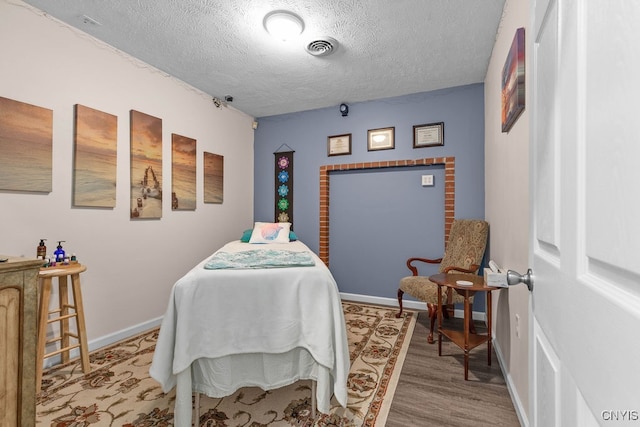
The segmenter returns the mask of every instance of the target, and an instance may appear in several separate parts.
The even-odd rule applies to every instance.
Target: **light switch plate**
[[[422,186],[432,186],[434,185],[433,180],[433,175],[422,175]]]

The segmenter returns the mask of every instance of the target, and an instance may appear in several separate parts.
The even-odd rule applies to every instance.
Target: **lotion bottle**
[[[37,257],[42,257],[43,260],[46,256],[46,251],[47,249],[44,242],[47,239],[40,239],[40,242],[38,247],[37,248]]]
[[[65,252],[61,244],[61,243],[66,241],[58,241],[58,245],[56,251],[54,251],[54,255],[56,263],[59,262],[63,262],[65,257]]]

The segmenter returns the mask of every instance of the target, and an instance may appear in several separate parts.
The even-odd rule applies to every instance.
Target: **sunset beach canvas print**
[[[157,118],[131,109],[130,137],[131,141],[131,206],[130,210],[132,219],[156,219],[162,217],[162,120]]]
[[[0,96],[0,190],[35,192],[52,192],[52,145],[53,111],[48,109],[6,98]]]
[[[224,164],[224,156],[212,153],[204,152],[204,203],[223,203],[223,186]]]
[[[172,134],[172,210],[196,210],[196,140],[176,134]]]
[[[75,106],[75,132],[73,206],[84,207],[113,208],[116,203],[117,152],[117,117],[79,104]]]
[[[525,28],[518,28],[515,35],[507,58],[504,65],[502,75],[502,132],[508,132],[524,110],[525,106]]]

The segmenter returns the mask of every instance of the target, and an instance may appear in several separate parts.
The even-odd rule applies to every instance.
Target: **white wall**
[[[239,238],[244,229],[251,227],[253,219],[253,118],[230,108],[216,108],[209,96],[121,52],[61,23],[18,1],[0,0],[0,96],[53,110],[53,190],[50,194],[21,193],[0,191],[0,254],[35,257],[39,238],[47,238],[48,253],[52,253],[58,240],[66,240],[65,249],[75,253],[88,270],[81,276],[90,348],[101,346],[122,336],[150,326],[164,313],[172,285],[193,266],[227,241]],[[171,132],[197,139],[197,207],[195,211],[171,211],[170,197],[164,197],[162,218],[158,220],[129,220],[129,113],[131,109],[161,118],[163,130],[163,188],[166,194],[171,185]],[[72,208],[73,104],[80,104],[118,116],[117,171],[116,207],[112,209]],[[203,204],[203,151],[224,155],[224,203],[220,204]]]
[[[529,222],[529,97],[526,98],[525,110],[507,134],[501,132],[501,83],[502,69],[517,28],[525,26],[525,38],[529,38],[529,2],[506,0],[502,19],[485,80],[485,216],[491,227],[489,249],[491,258],[501,266],[524,273],[528,267],[529,261],[528,244]],[[494,293],[494,334],[497,353],[502,362],[516,408],[523,424],[527,423],[529,408],[529,383],[528,379],[529,357],[529,294],[526,286],[522,284]],[[530,63],[531,53],[525,50],[526,95],[530,93]]]

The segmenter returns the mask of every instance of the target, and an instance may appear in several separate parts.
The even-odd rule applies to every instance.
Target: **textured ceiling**
[[[154,0],[25,0],[31,5],[169,74],[214,97],[222,99],[227,95],[233,96],[233,107],[255,117],[260,117],[371,100],[475,83],[483,81],[501,19],[504,0]],[[262,24],[265,14],[276,9],[290,10],[303,18],[305,30],[295,41],[283,42],[269,37]],[[309,42],[326,36],[336,39],[340,45],[330,56],[318,57],[308,54],[304,48]]]

